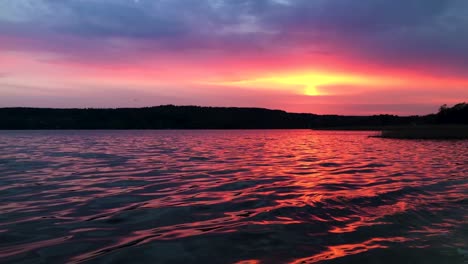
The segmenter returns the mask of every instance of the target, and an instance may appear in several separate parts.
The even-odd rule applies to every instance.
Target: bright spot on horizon
[[[346,86],[363,86],[378,85],[389,82],[389,80],[381,77],[353,75],[350,74],[315,72],[306,73],[283,74],[278,74],[275,76],[262,77],[230,82],[219,82],[213,84],[224,86],[233,86],[249,88],[260,88],[272,90],[278,90],[292,92],[302,95],[311,96],[319,96],[332,95],[333,93],[328,92],[320,88],[322,87],[343,85]]]

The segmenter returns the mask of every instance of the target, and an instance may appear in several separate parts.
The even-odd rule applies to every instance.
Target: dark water
[[[0,132],[0,262],[11,263],[252,263],[468,263],[468,141],[406,141],[369,138],[369,133],[305,131],[194,131]]]

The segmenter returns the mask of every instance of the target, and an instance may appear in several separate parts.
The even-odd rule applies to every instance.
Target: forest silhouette
[[[135,129],[304,129],[308,128],[315,129],[354,129],[359,130],[363,129],[378,130],[386,127],[397,126],[407,126],[447,124],[468,124],[468,103],[461,103],[451,107],[445,105],[441,106],[438,113],[421,116],[407,116],[385,115],[360,116],[321,115],[302,113],[290,113],[283,111],[258,108],[209,107],[191,106],[179,106],[169,105],[141,108],[91,109],[63,109],[41,108],[0,108],[0,129]]]

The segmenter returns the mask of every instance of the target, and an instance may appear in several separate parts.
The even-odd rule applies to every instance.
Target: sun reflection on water
[[[139,256],[135,261],[158,261],[162,263],[208,263],[315,263],[345,259],[366,253],[379,255],[404,245],[402,253],[421,262],[426,255],[435,260],[463,261],[462,251],[466,248],[467,209],[466,204],[468,185],[466,159],[468,146],[466,141],[399,141],[369,138],[367,132],[278,131],[188,131],[4,132],[0,133],[0,195],[2,199],[0,206],[0,258],[9,262],[31,261],[79,263],[85,261],[133,260],[128,256]]]

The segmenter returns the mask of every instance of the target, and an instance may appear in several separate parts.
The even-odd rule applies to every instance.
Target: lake
[[[368,137],[373,132],[355,132],[296,130],[168,131],[0,131],[0,262],[11,263],[293,263],[468,263],[468,141],[393,140]]]

